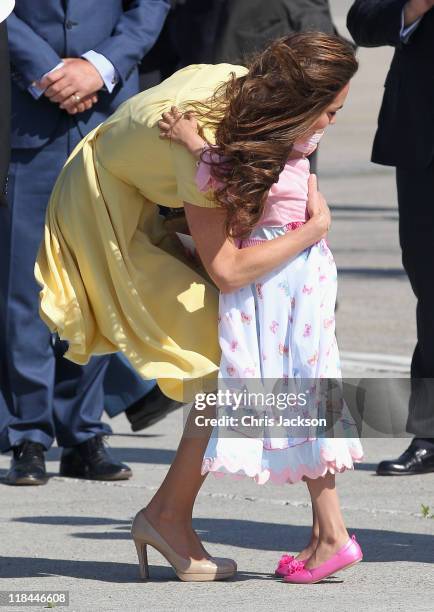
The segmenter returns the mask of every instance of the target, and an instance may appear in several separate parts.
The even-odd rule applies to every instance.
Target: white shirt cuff
[[[43,90],[39,88],[33,83],[28,87],[28,90],[35,99],[39,99],[43,94],[45,90]],[[62,67],[63,67],[64,63],[60,62],[52,69],[44,74],[39,80],[42,80],[46,76],[52,72]]]
[[[412,34],[416,29],[421,21],[422,17],[421,17],[414,22],[414,23],[407,27],[406,28],[404,24],[405,18],[404,8],[401,14],[401,25],[400,36],[401,40],[403,43],[407,43]]]
[[[97,52],[91,50],[81,55],[82,57],[90,62],[98,71],[103,81],[108,92],[111,93],[119,81],[119,77],[116,69],[110,61],[103,55]]]

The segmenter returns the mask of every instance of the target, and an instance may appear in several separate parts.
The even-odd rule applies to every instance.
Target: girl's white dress
[[[321,240],[285,264],[237,291],[219,296],[219,336],[222,353],[219,376],[219,389],[242,393],[262,391],[266,397],[277,397],[278,393],[308,392],[304,407],[299,404],[285,411],[285,415],[315,418],[334,418],[334,438],[325,436],[317,426],[278,426],[279,410],[272,414],[269,407],[256,411],[255,416],[276,416],[275,421],[252,421],[260,426],[253,429],[237,425],[215,428],[204,456],[202,473],[213,472],[216,476],[228,473],[237,476],[249,476],[261,484],[269,480],[276,483],[294,483],[305,477],[314,478],[353,468],[353,462],[363,459],[363,452],[354,423],[344,402],[338,399],[332,406],[322,398],[320,386],[328,379],[341,379],[341,369],[335,333],[335,309],[337,286],[337,272],[333,256],[325,240]],[[240,244],[241,248],[265,240],[270,240],[300,225],[300,212],[305,217],[309,171],[309,160],[302,158],[287,163],[278,182],[270,192],[261,224],[257,226],[248,240]],[[210,187],[205,178],[210,166],[199,164],[198,183],[203,190]],[[237,415],[241,412],[229,406],[220,410],[217,415]]]

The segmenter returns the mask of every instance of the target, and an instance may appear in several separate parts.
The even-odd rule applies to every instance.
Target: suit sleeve
[[[9,42],[10,60],[14,70],[12,75],[17,84],[23,89],[27,89],[32,82],[39,79],[57,65],[63,61],[47,42],[32,29],[29,25],[19,18],[13,12],[7,19],[8,34]]]
[[[125,6],[124,12],[117,24],[112,35],[100,44],[93,47],[93,51],[104,55],[113,65],[117,71],[121,81],[125,81],[133,69],[142,59],[153,46],[159,35],[170,7],[170,0],[130,0]]]
[[[400,31],[401,33],[401,21],[402,11],[407,0],[382,0],[381,2],[377,0],[356,0],[349,11],[347,19],[347,27],[357,45],[367,47],[373,47],[389,45],[394,46],[398,46],[401,42]]]

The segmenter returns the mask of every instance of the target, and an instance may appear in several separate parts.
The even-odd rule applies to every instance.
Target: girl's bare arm
[[[265,242],[259,245],[238,249],[234,243],[224,235],[225,213],[222,209],[203,208],[184,202],[187,221],[199,255],[206,270],[222,293],[229,293],[247,285],[291,259],[326,235],[330,225],[330,214],[326,201],[317,190],[315,175],[311,175],[309,182],[309,200],[308,207],[311,218],[305,225],[282,236]]]

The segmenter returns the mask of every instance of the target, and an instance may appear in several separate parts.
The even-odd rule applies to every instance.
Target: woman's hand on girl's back
[[[317,183],[317,178],[315,174],[311,174],[308,183],[308,197],[307,208],[309,219],[307,223],[312,225],[318,233],[318,241],[327,235],[331,225],[331,214],[325,198],[318,190]]]

